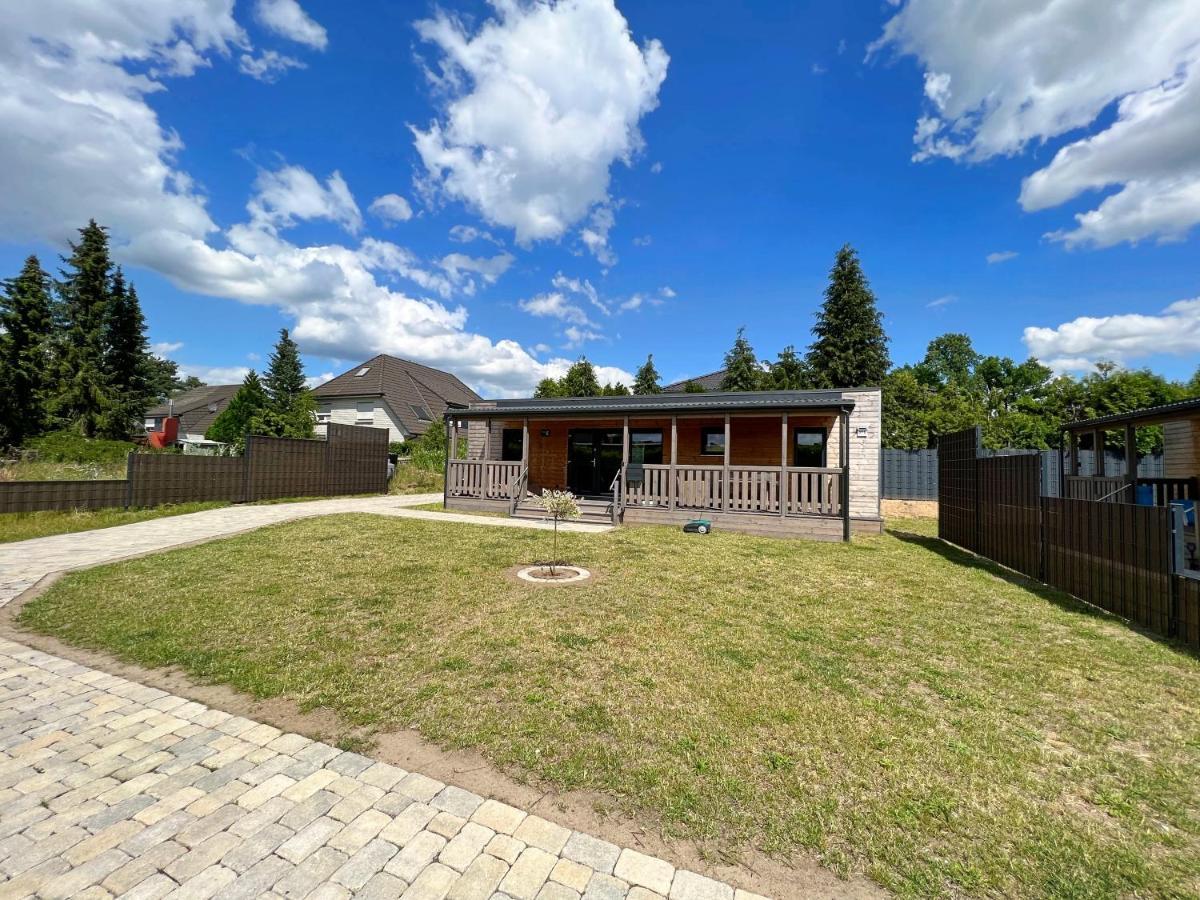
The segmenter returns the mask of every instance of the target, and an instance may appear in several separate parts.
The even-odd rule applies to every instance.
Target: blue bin
[[[1137,505],[1154,506],[1154,491],[1152,485],[1138,485],[1136,488],[1136,497],[1135,502]]]
[[[1196,514],[1195,501],[1190,499],[1173,501],[1173,505],[1183,506],[1185,523],[1186,527],[1190,527],[1194,526],[1196,519]]]

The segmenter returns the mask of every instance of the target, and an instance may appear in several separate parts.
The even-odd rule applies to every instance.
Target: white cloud
[[[633,311],[639,309],[646,300],[645,296],[641,294],[635,294],[621,303],[618,307],[623,311]]]
[[[300,166],[288,165],[273,171],[261,170],[255,183],[256,193],[247,206],[253,226],[274,235],[281,229],[292,227],[299,220],[323,219],[335,222],[352,234],[362,229],[362,216],[346,183],[338,171],[333,172],[323,186],[312,174]]]
[[[409,202],[403,197],[394,193],[389,193],[375,198],[368,208],[370,212],[386,224],[393,224],[406,221],[412,218],[413,213]]]
[[[615,224],[615,218],[612,206],[608,204],[595,207],[586,226],[581,229],[580,236],[584,244],[601,265],[607,269],[617,263],[617,257],[609,245],[608,238],[609,232]]]
[[[989,265],[999,264],[1017,258],[1019,254],[1014,251],[998,251],[987,254],[986,261]]]
[[[249,367],[239,366],[212,366],[180,364],[179,369],[181,375],[185,377],[194,376],[207,385],[236,384],[242,382],[249,371]]]
[[[451,253],[441,258],[439,265],[449,276],[452,282],[460,286],[467,294],[473,294],[476,288],[475,281],[465,273],[474,273],[486,284],[494,284],[510,267],[515,260],[513,254],[503,253],[490,257],[473,257],[460,253]]]
[[[0,197],[0,238],[62,246],[91,215],[109,227],[117,260],[157,271],[182,290],[277,308],[293,323],[292,333],[306,353],[357,360],[385,351],[454,371],[484,393],[525,393],[542,377],[562,375],[569,359],[537,360],[514,340],[494,340],[466,329],[467,310],[400,290],[389,279],[401,276],[445,298],[453,286],[446,275],[427,270],[405,249],[369,237],[350,247],[336,243],[300,246],[287,239],[289,227],[308,218],[327,218],[354,232],[361,228],[361,215],[343,179],[335,173],[323,182],[297,166],[260,174],[244,221],[223,228],[212,219],[200,188],[178,164],[181,135],[162,124],[146,97],[169,88],[163,72],[179,77],[248,47],[244,31],[232,17],[231,0],[123,0],[119,16],[107,4],[68,0],[39,4],[0,4]],[[246,368],[181,367],[213,381],[237,382]]]
[[[612,313],[609,305],[601,299],[597,290],[588,279],[571,278],[566,276],[560,270],[552,280],[552,285],[559,290],[564,290],[582,296],[594,307],[606,315]]]
[[[826,66],[815,61],[811,66],[811,72],[813,75],[820,76],[825,74],[829,71]]]
[[[578,306],[570,302],[564,294],[557,292],[549,292],[519,301],[518,307],[533,316],[552,318],[579,325],[588,326],[592,324],[584,310]]]
[[[651,173],[656,174],[660,174],[663,170],[663,164],[659,161],[655,161],[650,167]]]
[[[533,352],[540,353],[545,353],[550,351],[551,347],[544,343],[537,343],[531,348]]]
[[[459,243],[469,243],[478,240],[488,241],[503,248],[504,242],[487,231],[471,226],[459,224],[451,227],[449,234],[450,239]]]
[[[256,7],[256,16],[260,23],[272,31],[289,39],[309,46],[315,49],[324,50],[328,42],[327,31],[306,13],[296,0],[258,0]]]
[[[277,82],[289,69],[298,68],[306,68],[306,64],[298,59],[280,53],[274,50],[265,50],[257,55],[250,53],[243,53],[239,59],[239,71],[267,84]]]
[[[176,352],[184,346],[184,342],[158,342],[151,344],[150,349],[153,354],[161,358],[165,358],[170,354]]]
[[[926,308],[935,309],[939,309],[956,302],[957,298],[955,295],[944,295],[931,301],[926,304]]]
[[[1080,317],[1053,328],[1031,326],[1024,329],[1023,339],[1031,354],[1059,371],[1087,369],[1100,360],[1110,360],[1120,363],[1157,354],[1193,355],[1200,353],[1200,298],[1174,302],[1159,315],[1127,314],[1099,317]]]
[[[650,246],[652,244],[653,240],[651,235],[645,235],[632,238],[632,242],[635,246],[642,247]]]
[[[677,297],[677,292],[669,286],[664,286],[659,289],[660,296],[667,299],[671,299]]]
[[[331,380],[335,377],[335,373],[331,372],[326,372],[315,375],[306,377],[306,384],[309,389],[315,388]]]
[[[586,327],[569,326],[564,331],[564,335],[567,339],[567,343],[563,346],[567,349],[572,349],[580,346],[585,343],[595,341],[603,338],[603,334]]]
[[[1193,0],[1107,0],[1101,3],[1066,0],[1012,3],[1007,0],[906,0],[870,51],[889,46],[917,57],[925,71],[925,92],[930,111],[917,122],[915,159],[942,157],[973,162],[1021,153],[1027,146],[1097,126],[1098,119],[1117,102],[1117,117],[1086,136],[1071,136],[1049,164],[1026,178],[1019,198],[1028,211],[1054,208],[1088,192],[1117,188],[1093,209],[1077,215],[1075,228],[1055,231],[1048,236],[1065,244],[1104,246],[1150,238],[1181,239],[1200,219],[1200,154],[1194,152],[1200,130],[1200,5]]]
[[[654,107],[670,60],[656,39],[638,48],[613,0],[563,0],[529,3],[495,0],[496,15],[471,34],[461,22],[445,14],[418,23],[418,33],[439,50],[438,72],[429,74],[439,93],[446,98],[441,116],[425,129],[413,128],[415,143],[432,185],[475,208],[489,223],[513,228],[520,243],[557,238],[609,200],[610,167],[618,160],[629,164],[643,145],[637,122]],[[596,252],[595,234],[588,246]]]

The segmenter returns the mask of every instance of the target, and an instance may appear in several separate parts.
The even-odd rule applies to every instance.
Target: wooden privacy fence
[[[980,456],[978,428],[943,436],[939,443],[939,537],[1125,618],[1149,630],[1200,648],[1200,581],[1172,574],[1172,516],[1170,508],[1041,496],[1042,460],[1038,454],[994,457]]]
[[[290,497],[386,493],[388,436],[387,430],[330,423],[326,440],[304,440],[250,436],[243,457],[219,457],[167,454],[130,454],[126,480],[0,482],[0,513],[112,507],[147,507],[170,503],[214,501],[243,502]]]

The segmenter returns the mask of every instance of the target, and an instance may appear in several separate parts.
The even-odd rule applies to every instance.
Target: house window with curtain
[[[356,405],[356,424],[361,425],[370,425],[374,424],[375,403],[372,399],[365,401],[358,401]]]
[[[793,442],[793,458],[792,465],[798,467],[826,467],[826,457],[827,430],[820,428],[795,428]]]

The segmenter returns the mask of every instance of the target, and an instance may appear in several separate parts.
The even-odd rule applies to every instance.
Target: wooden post
[[[842,472],[840,489],[843,518],[843,540],[847,542],[851,541],[851,528],[849,494],[849,428],[848,424],[849,414],[843,410],[840,419],[840,440],[839,455]]]
[[[668,496],[669,508],[673,511],[677,505],[676,471],[677,461],[677,443],[678,439],[677,428],[677,416],[671,416],[671,447],[668,492]]]
[[[731,509],[730,458],[730,417],[727,413],[724,418],[724,450],[722,479],[723,507],[727,510]]]
[[[444,491],[443,506],[448,498],[450,485],[449,484],[449,478],[451,454],[451,430],[453,426],[449,414],[443,419],[447,426],[446,431],[446,459],[444,469]]]
[[[780,517],[784,517],[786,513],[788,449],[788,414],[784,413],[781,418],[781,451],[780,478],[778,496]]]
[[[484,420],[485,429],[483,454],[483,458],[485,461],[491,459],[491,420],[489,419]]]
[[[1127,423],[1125,427],[1125,460],[1126,478],[1129,485],[1128,490],[1129,495],[1125,500],[1129,503],[1137,503],[1136,492],[1138,458],[1136,440],[1136,426],[1132,423]]]
[[[1101,429],[1096,429],[1093,434],[1093,452],[1094,456],[1093,473],[1093,477],[1104,477],[1105,473],[1105,445],[1104,431]]]
[[[522,424],[522,469],[527,468],[529,461],[529,418],[524,418]]]
[[[1078,433],[1074,430],[1068,431],[1069,447],[1069,462],[1067,474],[1072,477],[1077,476],[1079,471],[1079,444]],[[1064,489],[1063,496],[1069,496]]]
[[[626,501],[625,492],[627,472],[630,456],[630,437],[629,416],[624,416],[623,421],[622,454],[622,464],[618,479],[618,488],[620,503],[623,507]]]

